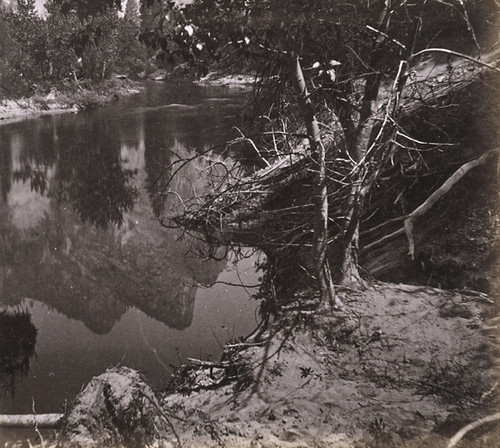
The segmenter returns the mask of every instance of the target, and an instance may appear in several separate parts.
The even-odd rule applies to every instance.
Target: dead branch
[[[371,243],[363,246],[362,249],[363,252],[369,251],[369,250],[381,245],[391,240],[404,233],[405,232],[404,228],[401,228],[387,235],[386,235]]]
[[[392,38],[387,34],[369,25],[365,25],[365,27],[369,30],[381,35],[387,39],[394,43],[400,47],[405,50],[407,49],[406,46],[397,40]]]
[[[267,159],[263,157],[260,151],[256,145],[253,140],[245,136],[241,130],[237,127],[233,127],[240,135],[241,137],[233,142],[231,143],[238,143],[243,141],[249,143],[252,147],[261,160],[265,163],[267,167],[271,166]]]
[[[409,254],[413,260],[414,258],[414,244],[412,232],[415,220],[428,212],[443,196],[447,194],[456,183],[470,170],[482,164],[490,157],[500,151],[500,147],[489,151],[478,158],[464,164],[447,179],[442,186],[432,193],[430,197],[409,215],[404,222],[404,227],[409,243]]]
[[[384,223],[379,224],[372,228],[364,230],[365,231],[361,232],[361,236],[365,236],[374,233],[384,227],[390,224],[392,224],[398,222],[404,221],[409,215],[402,215],[404,216],[399,216],[388,220],[383,222]],[[364,247],[367,248],[373,244],[374,243],[371,244]],[[393,235],[396,236],[398,235]]]
[[[455,434],[450,440],[446,448],[454,448],[457,444],[464,436],[466,434],[472,430],[486,423],[492,422],[500,420],[500,412],[499,412],[475,421],[467,425]]]
[[[229,366],[232,365],[228,362],[223,361],[219,362],[205,361],[193,358],[187,358],[188,361],[192,364],[203,367],[207,367],[214,368],[212,367],[220,368],[224,368]]]
[[[389,241],[404,233],[406,234],[409,246],[409,254],[414,260],[415,246],[413,236],[413,229],[415,220],[424,215],[445,195],[450,191],[453,186],[461,180],[464,175],[472,169],[486,162],[487,159],[500,151],[500,147],[489,151],[478,158],[468,162],[461,166],[444,182],[442,186],[432,193],[427,200],[411,213],[404,216],[393,218],[366,231],[365,235],[371,234],[380,229],[390,224],[402,221],[404,222],[404,226],[382,237],[375,241],[363,246],[362,251],[365,252]]]
[[[458,0],[463,10],[463,17],[467,25],[468,30],[471,35],[475,45],[478,50],[480,51],[481,49],[480,45],[477,39],[477,37],[470,21],[466,6],[463,0]]]
[[[182,444],[181,439],[179,435],[169,417],[158,405],[158,404],[145,394],[142,394],[156,409],[165,420],[170,427],[177,441],[177,446],[178,448],[182,448]]]
[[[224,345],[225,350],[226,349],[241,348],[246,348],[250,347],[261,346],[265,344],[266,343],[265,339],[264,341],[256,342],[252,343],[248,342],[236,343],[232,344],[228,344]]]

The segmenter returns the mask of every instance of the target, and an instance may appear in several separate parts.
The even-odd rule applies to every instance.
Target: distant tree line
[[[46,14],[44,18],[38,14],[34,0],[17,0],[8,5],[5,0],[0,0],[0,79],[1,97],[25,95],[37,84],[46,84],[52,86],[62,83],[67,85],[86,80],[97,81],[109,78],[113,73],[136,74],[144,70],[148,54],[146,48],[139,43],[140,23],[138,4],[136,0],[128,0],[123,14],[119,13],[119,4],[111,1],[87,2],[60,0],[47,0],[45,4]]]

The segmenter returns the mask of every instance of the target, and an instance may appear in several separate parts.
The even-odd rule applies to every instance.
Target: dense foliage
[[[119,14],[117,1],[100,2],[55,0],[49,0],[45,3],[46,15],[42,18],[36,9],[34,0],[16,0],[15,9],[2,5],[0,17],[0,35],[5,37],[0,45],[1,60],[0,81],[3,96],[27,95],[41,85],[56,86],[60,83],[68,85],[86,80],[97,81],[108,78],[115,72],[122,72],[129,75],[135,75],[144,68],[146,56],[144,47],[138,41],[139,27],[137,3],[130,0],[125,14]]]

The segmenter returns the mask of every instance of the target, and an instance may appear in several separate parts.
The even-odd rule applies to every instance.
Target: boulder
[[[64,422],[61,434],[61,446],[88,448],[107,446],[133,448],[137,447],[156,446],[163,447],[172,446],[173,435],[169,430],[168,422],[161,409],[155,394],[137,371],[126,367],[110,368],[104,373],[94,378],[78,396],[72,406]]]

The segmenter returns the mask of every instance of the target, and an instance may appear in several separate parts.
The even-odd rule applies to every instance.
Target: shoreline
[[[209,74],[195,81],[196,84],[229,88],[248,89],[255,84],[256,80],[255,75],[249,74],[234,74],[224,75],[220,73],[214,72],[210,72]]]
[[[29,119],[35,119],[43,116],[70,113],[76,113],[96,109],[126,96],[135,95],[145,90],[141,82],[121,79],[112,79],[102,84],[93,86],[89,89],[84,89],[77,91],[60,91],[55,88],[44,94],[38,93],[30,97],[24,97],[17,99],[6,99],[0,100],[0,125],[7,124]],[[209,86],[240,89],[248,89],[255,83],[255,77],[251,75],[228,75],[222,76],[216,73],[211,73],[205,77],[193,81],[193,83],[202,86]]]
[[[94,86],[90,89],[83,89],[73,92],[60,91],[53,87],[48,94],[36,94],[29,98],[25,97],[18,99],[8,99],[0,100],[0,125],[7,124],[28,119],[32,119],[47,115],[53,115],[65,113],[76,113],[89,110],[96,109],[123,97],[140,93],[144,90],[140,83],[127,80],[113,80]]]
[[[69,106],[65,107],[61,104],[53,108],[45,109],[45,110],[38,107],[28,100],[23,99],[19,101],[9,100],[0,101],[0,125],[21,121],[25,119],[31,119],[46,115],[54,115],[64,113],[76,113],[80,110],[75,106]],[[20,101],[27,102],[21,106],[19,104]]]
[[[492,413],[498,399],[491,386],[497,377],[495,367],[484,364],[488,344],[494,345],[498,334],[490,330],[491,320],[484,315],[492,306],[486,294],[448,291],[430,287],[374,282],[363,291],[341,291],[343,302],[349,304],[350,312],[311,312],[300,306],[302,298],[284,321],[272,325],[256,339],[226,345],[225,355],[218,361],[191,360],[178,369],[168,390],[155,392],[140,373],[124,366],[112,368],[91,380],[66,412],[55,440],[46,440],[44,447],[61,447],[135,446],[132,441],[144,446],[181,447],[288,448],[397,448],[444,447],[458,431],[469,423]],[[499,434],[499,426],[486,428],[471,441],[470,448],[489,447]]]

